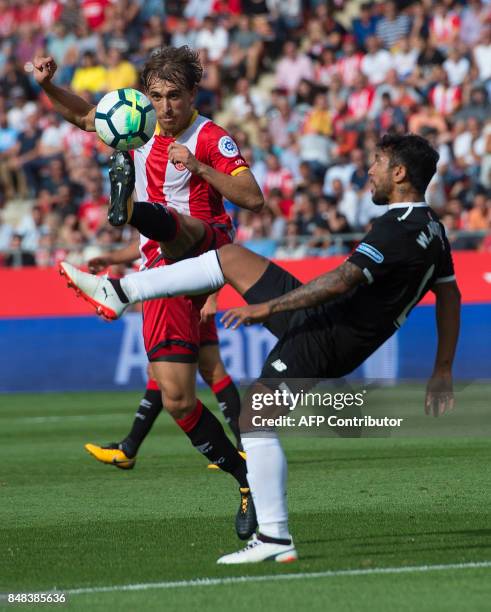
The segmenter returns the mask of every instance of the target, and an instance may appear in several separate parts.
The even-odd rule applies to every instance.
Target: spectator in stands
[[[41,207],[34,205],[30,212],[24,215],[17,228],[17,234],[23,237],[21,245],[23,250],[29,252],[35,252],[38,247],[41,236],[46,230],[44,223],[44,216]]]
[[[418,53],[417,48],[413,47],[410,36],[405,36],[398,41],[392,59],[392,64],[396,71],[398,78],[403,81],[409,78],[413,73],[417,65]]]
[[[380,40],[375,36],[369,36],[366,40],[366,46],[367,52],[362,59],[360,67],[361,71],[372,85],[378,85],[384,81],[388,72],[393,66],[393,57],[390,52],[380,47]]]
[[[473,47],[478,43],[481,37],[485,20],[485,9],[481,0],[468,0],[467,5],[462,8],[461,16],[460,39],[467,47]]]
[[[223,26],[218,24],[214,17],[206,16],[203,21],[203,25],[198,32],[196,39],[195,44],[198,49],[206,49],[211,62],[219,62],[222,58],[227,48],[229,39],[228,31]]]
[[[475,195],[472,205],[472,207],[465,217],[465,229],[472,231],[485,231],[489,229],[491,225],[491,199],[485,192],[481,192]]]
[[[301,242],[299,235],[299,231],[297,223],[294,221],[289,221],[286,227],[285,240],[283,245],[277,249],[275,256],[279,259],[303,259],[307,254],[307,246]]]
[[[294,186],[294,182],[292,174],[286,169],[281,167],[278,157],[275,154],[271,153],[266,156],[266,163],[267,169],[264,182],[262,188],[265,195],[267,197],[272,189],[279,189],[284,197],[287,198],[293,194]]]
[[[19,188],[20,174],[18,169],[13,168],[9,162],[11,158],[14,154],[17,148],[18,131],[8,125],[6,112],[0,110],[0,186],[4,191],[7,199],[12,199]]]
[[[353,33],[358,47],[363,48],[365,47],[367,38],[376,35],[377,24],[380,19],[381,18],[373,13],[373,7],[372,3],[363,3],[360,8],[360,12],[359,17],[355,17],[352,22]]]
[[[449,49],[456,44],[459,38],[461,22],[459,14],[454,10],[448,7],[445,2],[437,2],[432,10],[432,15],[429,24],[429,31],[431,43],[434,47],[444,52],[448,52]]]
[[[348,87],[352,87],[361,69],[363,58],[363,54],[357,49],[354,37],[350,34],[348,34],[343,37],[342,52],[336,63],[336,67],[341,77],[343,84]]]
[[[237,81],[235,88],[235,95],[230,102],[230,108],[233,115],[237,120],[242,121],[250,119],[254,117],[261,117],[266,112],[266,101],[260,93],[251,90],[250,85],[250,81],[246,78],[242,78]]]
[[[356,125],[356,129],[361,130],[364,126],[371,109],[375,93],[374,87],[368,83],[364,74],[359,71],[354,80],[352,90],[347,105],[350,121]]]
[[[481,82],[485,83],[491,79],[491,25],[486,25],[482,32],[479,44],[473,49],[473,58],[478,70],[478,75]]]
[[[403,111],[400,106],[395,106],[392,102],[390,94],[387,92],[382,93],[382,107],[375,117],[375,127],[380,134],[393,130],[402,129],[400,130],[405,131],[406,119]]]
[[[466,56],[465,51],[456,42],[450,49],[446,60],[444,61],[443,66],[447,74],[448,81],[451,86],[459,86],[463,84],[466,77],[468,77],[471,65],[469,60]]]
[[[231,35],[231,43],[236,46],[238,53],[237,57],[239,62],[241,73],[250,83],[254,83],[257,77],[261,60],[264,50],[264,44],[259,33],[254,30],[251,20],[248,15],[245,14],[240,16],[237,23],[237,27]]]
[[[487,119],[491,117],[491,109],[487,90],[482,86],[479,85],[471,89],[468,101],[466,101],[462,108],[454,114],[454,120],[465,120],[473,116],[483,124]]]
[[[133,87],[137,84],[138,78],[136,70],[132,64],[124,58],[120,50],[115,47],[110,47],[107,53],[106,58],[107,67],[106,68],[106,90],[111,91],[117,89],[129,87]]]
[[[291,40],[286,42],[283,48],[283,58],[278,62],[276,70],[276,87],[286,90],[289,94],[293,94],[296,90],[301,80],[305,78],[309,80],[313,78],[313,66],[312,61],[306,54],[299,53],[297,44]]]
[[[447,125],[445,120],[442,116],[432,105],[427,102],[425,102],[416,109],[414,111],[409,118],[408,123],[408,128],[409,132],[421,135],[424,128],[432,128],[441,134],[447,132]]]
[[[35,266],[35,258],[32,252],[24,251],[22,247],[22,235],[17,233],[12,235],[9,246],[10,253],[5,257],[3,265],[6,267],[14,267]]]
[[[87,194],[78,211],[79,228],[82,235],[88,239],[92,239],[100,228],[103,226],[107,219],[107,207],[108,201],[107,197],[103,194],[100,182],[96,180],[91,180],[88,185]]]
[[[106,89],[106,84],[107,76],[105,67],[99,62],[96,53],[91,50],[86,50],[82,56],[81,65],[76,68],[71,84],[71,87],[76,93],[87,92],[94,96],[94,100],[97,100],[97,94],[102,94]]]
[[[397,9],[397,5],[394,0],[390,0],[384,3],[384,15],[377,24],[376,29],[376,34],[380,39],[384,47],[389,49],[395,45],[395,43],[403,37],[409,34],[411,26],[410,18],[405,14],[398,14]]]
[[[177,47],[184,46],[188,46],[196,49],[196,30],[192,29],[188,20],[184,18],[176,18],[170,41],[171,46]]]

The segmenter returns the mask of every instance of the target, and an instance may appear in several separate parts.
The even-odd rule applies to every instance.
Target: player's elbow
[[[260,191],[256,192],[250,193],[247,199],[246,206],[249,210],[255,213],[261,212],[263,208],[265,203],[263,195]]]
[[[437,284],[434,289],[436,296],[437,301],[441,303],[450,303],[453,305],[460,307],[462,297],[458,286],[456,282]]]

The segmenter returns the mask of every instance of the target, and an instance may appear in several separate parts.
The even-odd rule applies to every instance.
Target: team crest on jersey
[[[218,148],[221,154],[226,157],[230,158],[234,157],[239,154],[238,146],[230,136],[222,136],[218,143]]]
[[[175,169],[179,171],[183,171],[187,169],[186,168],[184,164],[182,162],[178,161],[179,162],[174,163]]]

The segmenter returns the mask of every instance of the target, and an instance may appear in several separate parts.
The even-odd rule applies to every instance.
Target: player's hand
[[[50,56],[46,57],[42,57],[36,56],[33,61],[33,75],[36,81],[42,86],[42,85],[51,81],[57,69],[57,65],[53,57]]]
[[[87,262],[89,272],[93,274],[97,274],[105,269],[112,264],[110,257],[106,255],[107,256],[101,256],[95,257],[91,259]]]
[[[207,323],[211,319],[215,317],[217,310],[217,303],[216,294],[211,294],[208,298],[200,312],[201,320],[202,323]]]
[[[221,321],[226,328],[237,329],[241,324],[248,326],[254,323],[259,323],[268,319],[271,314],[271,309],[268,303],[260,303],[262,304],[249,305],[229,310],[222,316]]]
[[[425,413],[429,415],[433,414],[434,418],[440,416],[454,408],[454,404],[453,381],[451,373],[444,373],[440,374],[433,374],[429,380],[426,388],[425,409]]]
[[[169,145],[168,150],[169,161],[175,165],[178,164],[183,164],[189,171],[193,173],[197,173],[199,169],[199,163],[195,156],[191,152],[187,147],[183,145],[176,142],[174,142]]]

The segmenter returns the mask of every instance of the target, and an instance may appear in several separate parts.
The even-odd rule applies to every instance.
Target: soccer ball
[[[98,103],[95,116],[95,125],[96,131],[101,140],[111,147],[124,151],[137,148],[143,145],[154,135],[156,124],[156,116],[155,111],[147,97],[139,91],[131,88],[125,88],[109,92]]]

